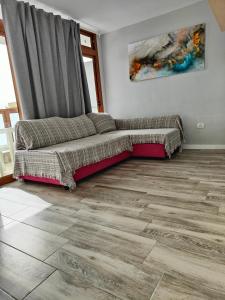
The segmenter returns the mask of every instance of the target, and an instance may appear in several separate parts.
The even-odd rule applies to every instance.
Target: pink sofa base
[[[44,183],[48,184],[59,185],[63,185],[58,181],[60,180],[54,179],[43,177],[31,176],[27,175],[25,176],[20,176],[20,179],[27,181],[31,181]]]
[[[75,181],[78,181],[93,174],[105,169],[122,161],[130,157],[131,155],[132,154],[128,151],[124,151],[118,155],[103,160],[97,163],[82,167],[80,169],[76,170],[76,172],[73,177]],[[46,183],[47,184],[62,185],[59,180],[49,178],[32,176],[26,175],[28,176],[21,176],[20,179],[31,181]]]
[[[78,181],[95,173],[105,169],[122,161],[130,157],[138,157],[161,158],[166,158],[165,148],[163,144],[134,144],[132,152],[128,151],[125,151],[117,155],[103,160],[97,163],[82,167],[75,172],[74,177],[74,181]],[[27,176],[21,176],[20,179],[31,181],[40,182],[48,184],[59,185],[63,185],[56,179],[52,179],[43,177]]]
[[[131,155],[129,151],[124,151],[118,155],[105,159],[97,163],[92,164],[78,169],[74,175],[74,180],[77,181],[81,180],[82,179],[95,173],[105,169],[126,159],[130,157],[130,155]]]
[[[131,156],[134,157],[143,157],[160,158],[165,158],[167,155],[165,151],[165,146],[162,144],[134,144],[133,147],[133,151],[131,152]]]

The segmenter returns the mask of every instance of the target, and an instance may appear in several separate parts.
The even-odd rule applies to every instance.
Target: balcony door
[[[81,36],[81,46],[84,64],[86,72],[91,101],[92,109],[93,112],[102,112],[104,111],[102,94],[100,74],[98,54],[97,39],[96,34],[93,33],[88,31],[84,30],[81,29],[80,34],[81,32],[80,38]]]
[[[0,19],[0,185],[11,181],[12,177],[14,158],[14,128],[16,123],[19,119],[19,116],[13,79],[6,41],[5,36],[3,24]]]

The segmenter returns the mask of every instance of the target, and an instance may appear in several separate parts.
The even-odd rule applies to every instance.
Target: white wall
[[[90,31],[96,33],[96,29],[95,27],[85,23],[81,22],[80,21],[75,19],[62,11],[60,11],[41,2],[37,0],[26,0],[23,2],[27,2],[31,5],[33,5],[37,8],[45,10],[47,12],[51,12],[56,15],[60,15],[62,18],[67,19],[72,19],[80,24],[80,27],[83,29],[89,30]],[[0,7],[0,19],[2,19],[2,15],[1,4]]]
[[[194,5],[127,27],[111,33],[106,34],[101,37],[101,51],[102,55],[103,69],[105,104],[105,109],[115,117],[155,116],[153,115],[172,114],[177,113],[181,115],[183,119],[188,144],[225,145],[225,33],[221,33],[213,15],[210,10],[206,1],[202,1]],[[139,82],[132,82],[129,80],[128,43],[141,40],[186,26],[198,24],[199,23],[206,22],[206,69],[203,71],[195,72]],[[206,129],[196,129],[196,122],[205,122]]]

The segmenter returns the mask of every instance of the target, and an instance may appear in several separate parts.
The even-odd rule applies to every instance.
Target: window
[[[86,46],[87,47],[92,48],[92,42],[91,37],[83,34],[80,34],[81,44],[82,46]]]
[[[86,31],[81,29],[81,45],[84,63],[86,72],[89,89],[91,101],[92,108],[93,112],[102,112],[104,111],[102,95],[101,83],[99,65],[97,45],[97,41],[96,34]]]
[[[92,111],[94,112],[98,112],[97,97],[95,83],[94,70],[93,59],[88,57],[83,56],[85,57],[83,57],[85,69],[88,83],[89,90],[91,101]]]
[[[11,175],[13,170],[14,150],[14,128],[16,123],[19,119],[19,116],[13,79],[6,41],[5,37],[4,28],[2,21],[0,19],[0,185],[13,179]]]
[[[14,78],[6,41],[5,36],[4,28],[2,20],[0,20],[0,185],[12,181],[13,164],[14,154],[14,128],[16,123],[20,117],[16,91]],[[81,45],[84,62],[91,99],[92,110],[95,112],[104,112],[101,85],[98,55],[96,34],[83,30],[81,30]]]

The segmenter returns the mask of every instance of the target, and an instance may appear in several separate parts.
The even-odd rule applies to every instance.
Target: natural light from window
[[[8,108],[9,106],[14,104],[14,106],[16,105],[16,101],[14,89],[13,85],[11,71],[8,56],[7,48],[6,46],[4,37],[0,37],[0,108]]]
[[[2,36],[0,36],[0,177],[11,174],[12,173],[14,153],[14,128],[16,123],[19,119],[19,113],[18,115],[16,100],[11,71],[5,38]]]
[[[94,72],[93,63],[93,59],[88,57],[83,56],[84,65],[85,67],[88,84],[91,101],[92,111],[94,112],[98,112],[97,102],[96,93],[95,81]]]

